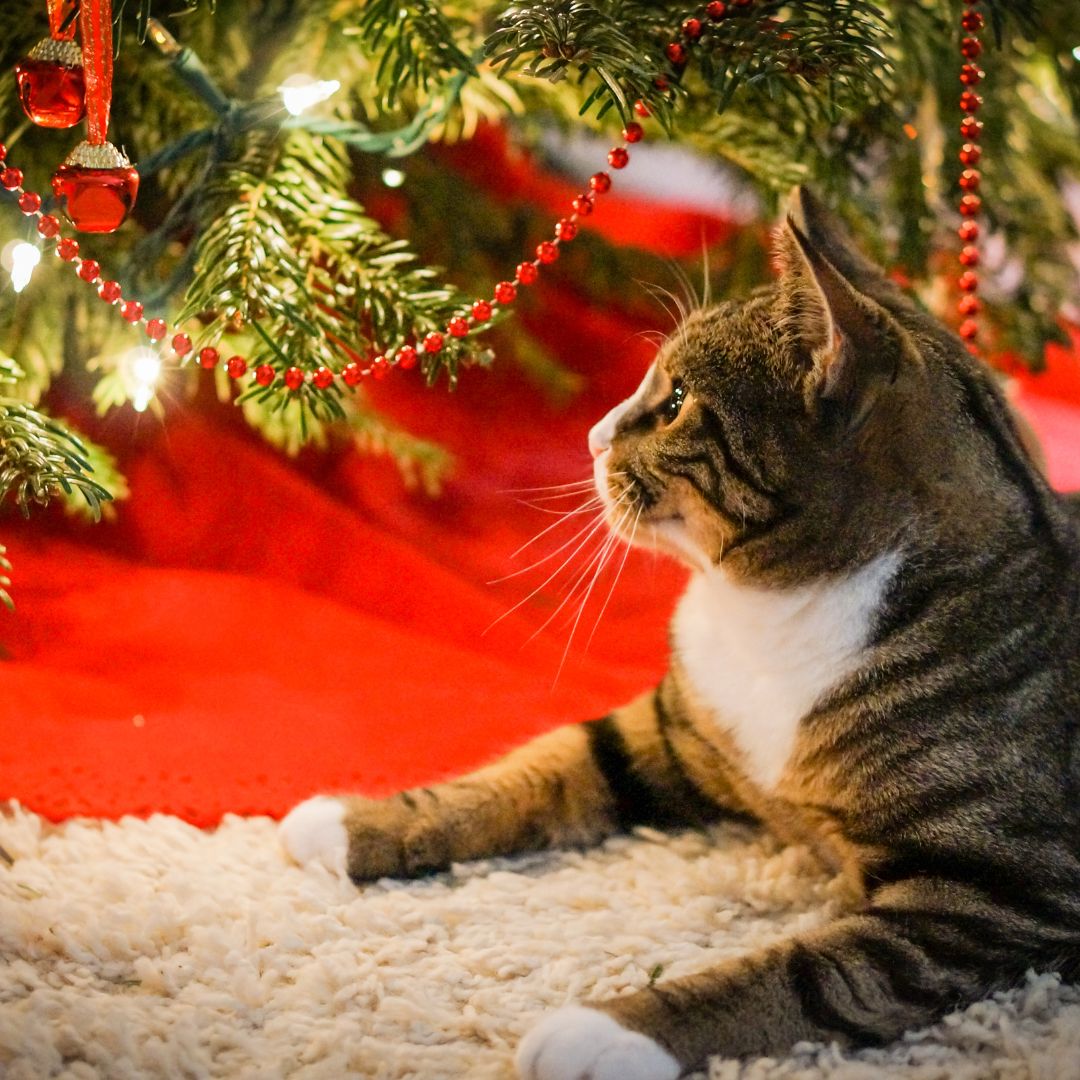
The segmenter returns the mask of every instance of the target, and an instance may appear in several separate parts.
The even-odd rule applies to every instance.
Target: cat
[[[686,828],[732,814],[761,822],[785,842],[808,845],[845,886],[847,911],[816,930],[695,975],[664,981],[624,997],[560,1009],[543,1018],[520,1043],[515,1064],[524,1080],[670,1080],[716,1056],[781,1055],[801,1040],[879,1045],[1021,979],[1028,967],[1080,978],[1080,501],[1051,491],[991,372],[852,246],[843,228],[809,192],[801,191],[777,237],[778,279],[743,302],[729,300],[692,314],[662,349],[638,390],[590,431],[596,486],[617,529],[616,503],[641,511],[635,539],[685,561],[692,575],[671,623],[671,666],[659,686],[606,717],[554,730],[463,779],[381,800],[317,797],[294,808],[280,828],[293,859],[333,858],[355,881],[426,873],[465,860],[553,845],[586,845],[636,825]]]

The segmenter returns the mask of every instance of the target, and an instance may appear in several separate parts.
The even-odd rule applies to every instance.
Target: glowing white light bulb
[[[401,186],[405,180],[405,174],[401,170],[394,168],[387,168],[382,171],[381,177],[384,184],[391,188],[396,188]]]
[[[1080,61],[1080,46],[1076,46],[1072,51],[1072,56],[1078,61]]]
[[[282,96],[284,106],[291,115],[298,116],[311,107],[331,97],[342,86],[338,80],[318,80],[306,75],[292,75],[277,88]]]
[[[19,241],[11,248],[9,268],[11,276],[12,287],[16,293],[21,292],[28,284],[35,268],[41,260],[41,252],[39,247],[31,242]]]
[[[154,395],[162,367],[160,357],[153,350],[146,348],[138,348],[129,353],[126,359],[126,369],[131,382],[131,406],[138,412],[145,411]]]

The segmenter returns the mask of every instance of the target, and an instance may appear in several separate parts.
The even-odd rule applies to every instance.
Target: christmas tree
[[[758,194],[767,219],[794,183],[808,181],[844,211],[869,249],[987,354],[1011,350],[1036,365],[1075,293],[1077,221],[1067,210],[1080,173],[1080,9],[1076,4],[942,0],[721,0],[690,7],[636,0],[430,4],[423,0],[119,0],[19,0],[0,9],[3,61],[21,75],[0,98],[4,151],[0,227],[9,282],[0,292],[0,495],[25,511],[55,497],[94,515],[126,489],[106,448],[91,444],[48,408],[50,388],[60,378],[106,409],[158,409],[163,381],[173,399],[205,378],[241,407],[248,421],[285,449],[346,439],[394,456],[408,475],[433,485],[444,460],[439,450],[380,416],[364,390],[369,382],[416,366],[431,384],[453,385],[463,368],[495,361],[491,327],[522,356],[538,356],[509,316],[523,291],[558,257],[598,304],[617,281],[642,273],[643,256],[610,247],[589,231],[587,219],[632,161],[638,142],[675,141],[723,163]],[[138,167],[140,190],[128,222],[108,236],[76,238],[60,211],[75,214],[71,190],[53,182],[64,206],[37,197],[80,135],[30,123],[33,62],[72,63],[64,47],[78,28],[87,72],[114,56],[109,140]],[[503,124],[525,149],[550,145],[552,134],[587,132],[602,137],[596,173],[556,224],[484,201],[445,163],[445,146],[470,137],[480,124]],[[748,285],[769,272],[763,258],[718,259],[714,289]],[[387,185],[397,187],[408,211],[391,227],[364,207]],[[87,109],[101,108],[101,88],[87,78]]]

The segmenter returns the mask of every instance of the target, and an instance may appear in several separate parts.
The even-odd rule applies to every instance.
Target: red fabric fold
[[[404,491],[392,463],[349,452],[285,459],[245,428],[235,410],[209,399],[170,408],[166,424],[120,412],[87,427],[117,453],[133,492],[113,521],[94,526],[65,520],[53,509],[25,523],[8,517],[0,531],[14,566],[15,615],[0,615],[0,637],[8,653],[0,664],[0,798],[14,798],[48,817],[172,813],[209,826],[228,812],[282,814],[299,799],[322,791],[386,792],[461,772],[554,725],[598,716],[655,683],[666,667],[666,622],[685,576],[677,566],[649,553],[633,552],[590,643],[611,576],[597,584],[566,658],[569,604],[535,640],[528,640],[560,604],[562,576],[489,628],[549,575],[562,556],[498,585],[486,584],[555,549],[573,530],[564,525],[513,560],[514,551],[555,519],[523,504],[513,489],[575,481],[591,475],[585,436],[592,422],[635,387],[652,356],[638,325],[619,311],[594,311],[552,272],[532,291],[520,314],[546,346],[586,379],[586,390],[565,408],[544,397],[504,355],[492,371],[466,371],[455,394],[425,389],[417,376],[399,372],[371,389],[381,408],[454,452],[458,466],[440,499]],[[1080,372],[1075,351],[1051,350],[1049,376],[1024,379],[1019,399],[1048,443],[1051,478],[1061,487],[1080,488]],[[519,179],[541,203],[567,187],[525,171]],[[642,203],[610,219],[631,220],[637,239],[654,209]],[[693,215],[685,215],[685,235],[698,251],[702,231]],[[609,200],[594,217],[598,225],[615,204]]]

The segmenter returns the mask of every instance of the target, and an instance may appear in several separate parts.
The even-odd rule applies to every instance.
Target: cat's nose
[[[588,444],[593,460],[597,458],[606,450],[610,448],[614,431],[614,409],[590,428],[588,435]]]

